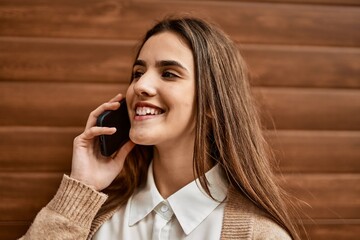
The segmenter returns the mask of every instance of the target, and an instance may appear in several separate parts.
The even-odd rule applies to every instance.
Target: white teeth
[[[135,113],[136,111],[136,115],[142,116],[149,115],[156,115],[160,114],[160,111],[158,109],[147,107],[137,107]]]

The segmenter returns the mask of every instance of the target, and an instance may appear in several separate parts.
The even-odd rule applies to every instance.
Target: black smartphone
[[[108,157],[115,153],[119,148],[129,140],[130,123],[126,103],[125,99],[120,101],[120,107],[116,110],[113,111],[111,110],[106,111],[100,115],[97,119],[97,126],[104,127],[114,127],[118,130],[114,134],[110,135],[100,135],[99,138],[100,146],[100,150],[102,155]]]

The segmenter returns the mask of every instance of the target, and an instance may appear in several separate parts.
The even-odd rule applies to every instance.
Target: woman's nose
[[[133,86],[134,90],[134,91],[138,96],[149,97],[156,95],[155,76],[149,73],[145,73],[138,79],[136,81]]]

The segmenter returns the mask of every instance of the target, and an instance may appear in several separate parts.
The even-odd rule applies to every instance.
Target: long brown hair
[[[181,17],[177,18],[168,18],[160,22],[147,32],[139,47],[138,54],[146,41],[155,34],[167,31],[175,33],[187,42],[194,56],[195,71],[197,115],[193,165],[194,165],[194,176],[199,178],[202,186],[211,197],[205,176],[205,172],[209,165],[220,164],[224,170],[231,186],[250,200],[258,207],[267,213],[295,239],[300,239],[299,235],[288,211],[288,200],[286,192],[279,187],[274,176],[267,144],[264,139],[258,115],[250,91],[247,69],[236,45],[224,32],[203,20],[191,17]],[[127,158],[122,172],[119,176],[105,192],[109,194],[109,199],[98,215],[102,215],[115,207],[125,203],[137,187],[145,183],[147,170],[152,157],[152,147],[137,146]]]

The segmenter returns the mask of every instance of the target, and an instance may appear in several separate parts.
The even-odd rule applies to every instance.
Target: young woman
[[[122,96],[118,95],[108,102],[103,104],[91,113],[84,132],[74,140],[74,145],[71,176],[65,176],[55,197],[38,215],[23,239],[215,239],[300,239],[295,226],[289,215],[286,194],[277,184],[272,172],[266,145],[250,93],[246,68],[236,46],[222,31],[202,20],[194,18],[173,18],[163,20],[148,31],[140,47],[134,63],[131,83],[126,94],[127,105],[131,122],[130,139],[112,158],[105,158],[99,154],[96,138],[102,134],[111,134],[122,129],[95,127],[96,119],[103,111],[117,109]]]

